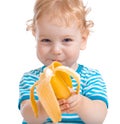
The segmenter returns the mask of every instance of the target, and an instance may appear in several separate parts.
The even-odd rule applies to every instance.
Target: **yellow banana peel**
[[[34,89],[36,86],[36,91],[40,101],[45,110],[48,115],[52,120],[55,123],[60,121],[61,119],[61,111],[59,106],[58,99],[65,99],[69,97],[71,95],[70,88],[72,88],[72,84],[71,77],[72,77],[77,81],[78,85],[76,91],[76,93],[79,93],[80,85],[80,76],[73,70],[68,67],[64,66],[60,63],[56,61],[49,66],[44,69],[43,73],[40,74],[40,77],[38,81],[31,87],[30,92],[30,99],[33,111],[36,117],[38,117],[38,108],[36,102],[34,98]]]

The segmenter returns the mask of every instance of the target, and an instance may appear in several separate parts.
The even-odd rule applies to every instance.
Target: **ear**
[[[86,49],[87,41],[87,40],[89,33],[90,32],[86,31],[82,33],[82,39],[81,43],[80,50],[82,50]]]

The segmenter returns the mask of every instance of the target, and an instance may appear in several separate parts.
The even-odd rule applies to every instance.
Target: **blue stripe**
[[[67,123],[72,124],[86,124],[79,118],[71,118],[73,117],[69,118],[69,121],[68,118],[62,118],[62,121],[61,119],[60,124],[63,123],[65,123],[69,124]],[[51,122],[53,121],[49,118],[43,123],[46,124],[49,122]],[[69,114],[66,115],[69,116]],[[60,122],[56,123],[59,124],[59,123]]]
[[[105,103],[108,109],[108,103],[107,99],[103,98],[105,97],[97,96],[91,96],[93,97],[88,97],[92,100],[100,100],[104,102],[105,102]]]
[[[18,105],[18,109],[20,109],[20,106],[22,101],[30,99],[30,97],[31,96],[27,95],[22,97],[19,99]],[[38,99],[38,97],[36,96],[34,96],[37,101]]]

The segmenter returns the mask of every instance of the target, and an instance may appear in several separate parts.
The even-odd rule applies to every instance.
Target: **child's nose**
[[[60,44],[54,44],[52,49],[53,53],[54,54],[58,55],[61,54],[62,50],[62,48]]]

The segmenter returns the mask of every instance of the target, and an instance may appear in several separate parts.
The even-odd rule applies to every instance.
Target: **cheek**
[[[72,56],[77,56],[79,54],[80,50],[80,44],[76,44],[74,45],[68,50],[68,54],[70,54]]]
[[[37,46],[36,49],[37,57],[40,58],[43,56],[44,56],[44,50],[41,46]]]
[[[68,49],[66,55],[67,53],[67,57],[71,59],[75,59],[78,58],[80,50],[81,49],[77,49],[73,48],[74,49]]]
[[[49,49],[41,45],[37,45],[36,49],[37,55],[38,57],[43,59],[47,57],[49,53]]]
[[[38,48],[36,50],[38,54],[44,53],[45,51],[45,47],[44,47],[38,43],[36,48]]]

